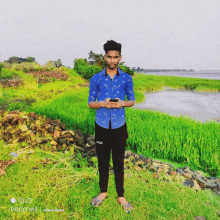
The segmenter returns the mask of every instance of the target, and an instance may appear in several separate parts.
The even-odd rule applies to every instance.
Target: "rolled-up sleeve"
[[[135,99],[133,85],[133,80],[131,76],[129,74],[129,77],[126,83],[125,92],[127,96],[127,99],[128,101],[133,100],[135,103]]]
[[[90,80],[90,87],[89,91],[88,104],[88,106],[91,101],[96,101],[97,95],[98,90],[97,92],[97,86],[95,81],[94,80],[94,76],[92,76]]]

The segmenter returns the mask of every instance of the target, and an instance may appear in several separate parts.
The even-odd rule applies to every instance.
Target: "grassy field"
[[[136,74],[133,78],[135,90],[142,91],[142,92],[163,90],[163,86],[168,86],[177,89],[184,89],[198,91],[204,92],[205,91],[217,92],[220,91],[220,80],[204,79],[188,77],[165,76],[154,75]]]
[[[99,208],[91,208],[90,203],[92,198],[100,192],[98,185],[99,180],[97,158],[93,157],[96,168],[87,167],[88,163],[78,155],[78,160],[71,158],[71,152],[64,154],[60,152],[55,154],[37,148],[27,161],[23,155],[19,162],[9,167],[6,171],[6,175],[1,176],[0,183],[0,218],[11,219],[120,219],[166,219],[191,219],[195,216],[203,216],[209,219],[217,219],[217,209],[219,212],[220,198],[208,190],[197,192],[192,189],[181,185],[180,181],[167,183],[152,177],[149,171],[139,173],[131,170],[125,172],[133,173],[131,178],[125,178],[125,197],[134,207],[134,212],[128,216],[116,201],[117,195],[114,180],[114,175],[110,175],[108,191],[109,196]],[[215,122],[205,123],[199,123],[189,118],[171,116],[163,113],[147,110],[141,110],[129,108],[125,108],[129,138],[127,142],[126,150],[171,163],[177,168],[187,165],[192,168],[201,170],[212,176],[220,175],[219,157],[220,153],[220,125]],[[71,70],[65,70],[71,76],[69,81],[63,82],[57,81],[39,86],[33,78],[27,77],[25,87],[18,89],[1,89],[1,102],[11,101],[16,98],[31,99],[36,99],[36,103],[28,104],[11,102],[8,110],[19,110],[44,115],[52,119],[59,119],[66,124],[66,129],[81,129],[83,133],[95,134],[95,120],[96,110],[88,107],[88,100],[89,88],[77,87],[78,83],[84,84],[85,82],[78,74]],[[158,76],[136,74],[133,78],[136,103],[144,102],[144,92],[161,90],[165,86],[180,88],[200,90],[220,91],[220,81],[180,77]],[[2,141],[0,160],[10,159],[9,152],[19,150],[19,145],[16,149],[5,148]],[[22,204],[12,205],[9,200],[13,198],[32,198],[31,204]],[[21,209],[17,211],[11,211],[11,207],[27,207],[37,207],[37,211],[33,212]],[[40,162],[46,157],[58,162],[44,167]],[[64,209],[64,212],[42,212],[46,209]],[[22,71],[13,70],[16,74],[24,77]],[[38,165],[38,170],[33,172],[32,167]],[[81,168],[75,166],[79,161]],[[148,184],[143,180],[148,180]],[[62,91],[61,95],[58,91]]]

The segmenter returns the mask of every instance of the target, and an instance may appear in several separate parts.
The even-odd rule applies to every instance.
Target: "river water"
[[[206,122],[213,120],[217,122],[220,117],[220,92],[201,92],[185,90],[179,90],[172,88],[168,87],[164,87],[163,91],[155,92],[145,92],[145,96],[146,100],[142,103],[136,103],[132,108],[151,110],[157,110],[161,112],[167,113],[174,116],[181,116],[179,115],[187,116],[197,121]],[[209,77],[214,77],[208,74],[208,76],[204,74],[201,76],[196,78]],[[216,78],[220,78],[220,74],[214,74]],[[154,73],[155,75],[166,74],[162,73],[158,74]],[[197,77],[191,73],[192,77]],[[181,76],[183,75],[178,75]]]

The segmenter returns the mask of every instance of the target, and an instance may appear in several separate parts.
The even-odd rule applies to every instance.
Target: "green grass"
[[[186,187],[181,184],[182,177],[178,178],[173,182],[167,182],[152,178],[152,173],[148,171],[137,172],[133,170],[125,170],[125,178],[124,183],[125,197],[134,207],[132,214],[127,215],[117,202],[117,196],[114,175],[109,175],[108,193],[108,197],[99,208],[90,206],[91,199],[100,192],[98,185],[99,179],[97,157],[93,158],[95,168],[88,167],[87,161],[82,159],[79,154],[75,159],[71,158],[70,154],[54,153],[47,152],[40,149],[35,149],[33,154],[29,154],[29,160],[25,159],[25,154],[21,157],[19,162],[7,168],[7,175],[1,176],[1,185],[0,198],[1,203],[0,214],[0,219],[101,219],[184,219],[193,219],[194,216],[203,216],[209,219],[217,219],[217,215],[216,211],[219,210],[220,198],[208,190],[198,191]],[[17,202],[14,204],[10,204],[10,198],[31,198],[31,203],[26,203],[20,204]],[[64,210],[64,212],[42,212],[46,209],[55,209]],[[51,159],[55,164],[42,165],[46,158]],[[28,210],[26,211],[14,211],[15,207],[20,208],[19,210]],[[132,177],[127,178],[126,173],[132,173]],[[76,168],[76,163],[80,164],[81,168]],[[31,167],[39,167],[34,171]],[[109,164],[112,166],[112,157]],[[0,151],[5,151],[2,147]]]
[[[151,91],[158,91],[163,89],[163,86],[167,86],[178,89],[187,89],[197,91],[202,91],[200,92],[207,91],[216,92],[220,91],[220,80],[205,79],[186,77],[166,76],[151,75],[139,74],[135,74],[135,77],[133,77],[134,86],[135,90],[142,91],[142,92]]]
[[[127,141],[128,147],[139,154],[141,153],[147,156],[151,156],[187,164],[208,173],[212,176],[220,175],[220,166],[219,162],[220,148],[220,125],[213,121],[207,123],[203,123],[187,117],[181,116],[177,117],[157,111],[133,109],[131,108],[125,108],[126,114],[126,120],[129,136]],[[96,109],[89,109],[87,104],[89,88],[82,88],[76,92],[68,92],[57,96],[49,102],[47,101],[35,103],[30,111],[35,112],[41,115],[45,114],[50,118],[54,119],[58,118],[64,123],[65,123],[68,129],[81,129],[83,133],[95,134],[94,122],[96,113]]]
[[[35,149],[33,154],[29,154],[28,160],[23,156],[19,157],[20,161],[7,168],[6,175],[1,176],[0,185],[0,218],[9,219],[111,219],[191,219],[195,216],[203,216],[209,219],[217,219],[217,209],[219,212],[220,198],[208,190],[197,192],[192,189],[181,185],[180,181],[167,183],[153,178],[148,170],[140,173],[130,170],[125,172],[133,173],[131,178],[125,178],[125,197],[134,207],[134,212],[128,216],[116,201],[117,196],[114,180],[114,175],[110,175],[108,191],[109,198],[98,208],[90,208],[91,199],[100,192],[98,184],[99,180],[97,158],[94,157],[96,168],[88,167],[88,163],[78,155],[78,160],[71,157],[71,153],[66,154],[60,153],[55,154],[39,149]],[[215,122],[201,123],[189,118],[171,116],[157,111],[141,110],[129,108],[125,108],[128,131],[127,150],[150,157],[174,164],[176,168],[188,165],[194,169],[199,169],[213,176],[219,175],[220,135],[220,125]],[[3,101],[17,97],[21,94],[30,99],[35,97],[37,102],[31,105],[12,106],[10,110],[18,109],[22,111],[33,112],[40,115],[44,115],[52,119],[59,119],[66,124],[66,129],[81,129],[83,133],[95,134],[95,120],[96,110],[87,107],[89,88],[73,88],[66,82],[65,86],[56,82],[39,86],[37,90],[35,85],[23,89],[22,93],[14,89],[2,90]],[[140,75],[133,77],[136,103],[142,102],[144,98],[144,92],[149,90],[154,91],[165,86],[169,86],[175,80],[174,85],[179,86],[185,83],[196,83],[198,79],[183,79],[179,77],[172,78],[163,76],[144,76]],[[0,160],[11,159],[10,152],[18,150],[21,146],[13,147],[3,147],[3,141],[0,146],[1,153]],[[33,212],[9,211],[11,207],[37,207],[39,211]],[[9,199],[14,198],[32,198],[32,202],[28,204],[11,204]],[[75,85],[85,82],[72,70],[67,72],[72,75],[71,81]],[[44,166],[39,162],[46,157],[57,163]],[[38,212],[45,209],[64,209],[64,212]],[[210,90],[214,82],[210,79]],[[64,93],[59,94],[57,91],[61,89]],[[37,172],[31,169],[38,166]],[[78,162],[82,168],[75,167]],[[149,180],[148,184],[143,180]],[[216,87],[220,86],[217,81]]]

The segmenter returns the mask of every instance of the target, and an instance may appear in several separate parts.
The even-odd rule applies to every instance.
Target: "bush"
[[[18,64],[14,63],[13,65],[12,63],[11,70],[17,71],[21,70],[21,66]]]
[[[52,69],[57,66],[56,65],[53,61],[48,61],[46,64],[47,67],[51,69],[52,67]]]
[[[1,78],[5,79],[9,79],[14,77],[14,71],[10,69],[2,68],[1,74]]]
[[[19,63],[19,58],[15,56],[11,56],[13,57],[10,57],[8,61],[11,63]]]
[[[58,68],[58,70],[65,73],[67,68],[63,66],[62,66]]]
[[[81,75],[81,77],[85,78],[86,80],[90,81],[90,78],[94,75],[102,70],[102,68],[97,65],[89,65],[89,64],[86,59],[79,58],[81,59],[75,59],[74,63],[74,67],[73,70],[77,72],[77,73]]]
[[[4,66],[2,62],[0,62],[0,73],[1,73],[3,66]]]
[[[89,62],[88,63],[86,59],[78,58],[80,59],[75,59],[74,63],[74,67],[73,70],[77,72],[79,74],[84,78],[89,81],[92,76],[101,71],[102,71],[102,69],[99,65],[95,63],[94,65],[90,65]],[[130,69],[130,68],[126,66],[121,63],[118,67],[124,72],[125,72],[132,76],[133,74],[134,76],[134,71]]]
[[[120,65],[118,66],[123,72],[127,73],[132,76],[133,74],[134,76],[134,71],[128,67],[124,65]]]
[[[88,65],[90,66],[82,66],[82,68],[80,70],[79,74],[84,78],[89,81],[90,81],[91,77],[97,73],[103,70],[102,69],[102,68],[98,66],[94,66]]]
[[[81,68],[83,67],[81,66],[92,66],[88,64],[90,63],[86,61],[88,60],[80,58],[79,59],[75,59],[74,62],[74,66],[73,70],[74,70],[78,73],[79,73]]]
[[[11,69],[12,65],[11,63],[4,61],[3,64],[3,68],[6,68]]]
[[[33,57],[27,57],[27,62],[32,63],[30,62],[35,62],[35,58]]]

